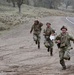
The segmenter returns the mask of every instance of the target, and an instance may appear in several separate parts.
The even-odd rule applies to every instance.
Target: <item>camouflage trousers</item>
[[[40,34],[33,34],[33,37],[34,41],[38,41],[40,44],[40,37],[41,39]]]
[[[49,37],[45,37],[45,39],[44,44],[47,49],[48,52],[50,52],[50,55],[53,56],[53,47],[54,43],[53,42]]]
[[[69,50],[67,46],[66,48],[60,48],[59,55],[60,59],[60,63],[64,69],[66,67],[64,59],[66,60],[70,60],[70,51],[69,53],[70,48]]]
[[[63,59],[64,59],[68,60],[70,57],[70,50],[67,46],[66,48],[60,48],[59,54],[60,60]]]
[[[52,42],[54,41],[50,40],[50,38],[46,37],[45,38],[44,44],[47,49],[48,47],[53,48],[54,43]]]

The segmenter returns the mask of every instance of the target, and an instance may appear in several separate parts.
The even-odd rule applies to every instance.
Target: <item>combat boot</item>
[[[66,66],[63,66],[62,70],[66,70]]]
[[[62,70],[66,70],[66,68],[65,63],[63,58],[62,60],[61,58],[60,63],[62,66],[63,67]]]

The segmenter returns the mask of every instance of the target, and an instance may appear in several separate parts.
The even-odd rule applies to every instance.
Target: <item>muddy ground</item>
[[[37,45],[34,42],[32,38],[32,34],[30,34],[30,29],[33,23],[34,19],[30,19],[27,23],[24,23],[19,26],[15,26],[13,29],[6,31],[2,32],[4,33],[0,35],[0,75],[74,75],[74,49],[70,51],[71,53],[71,59],[70,61],[66,61],[67,69],[64,71],[59,63],[59,55],[58,53],[59,51],[56,45],[54,43],[54,47],[53,56],[50,56],[50,54],[45,47],[43,43],[44,43],[43,31],[42,30],[41,37],[41,48],[39,49],[37,49]],[[68,27],[69,34],[70,33],[74,35],[73,32],[74,31],[72,26],[70,26],[69,22],[66,21],[65,17],[59,17],[61,16],[57,17],[55,16],[51,17],[50,16],[43,18],[39,18],[39,19],[44,25],[43,24],[43,29],[45,29],[46,25],[45,26],[46,22],[49,22],[53,25],[51,25],[56,31],[58,35],[61,32],[60,29],[62,25],[64,25]],[[73,43],[72,46],[73,47],[74,47]]]

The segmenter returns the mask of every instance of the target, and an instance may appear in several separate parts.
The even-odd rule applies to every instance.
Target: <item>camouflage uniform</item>
[[[44,25],[41,23],[36,24],[38,25],[33,24],[31,28],[31,31],[30,32],[34,31],[33,32],[33,38],[36,44],[38,44],[38,48],[40,48],[40,35],[42,28],[40,28]]]
[[[53,42],[50,38],[50,35],[56,32],[50,27],[49,29],[47,26],[46,30],[44,30],[45,42],[44,43],[45,47],[49,48],[48,49],[48,53],[50,50],[50,54],[52,57],[53,53]],[[48,45],[45,44],[48,43]]]
[[[55,40],[57,43],[57,40],[60,40],[60,46],[59,44],[60,52],[59,50],[60,63],[62,65],[63,69],[66,69],[66,67],[64,59],[69,60],[70,60],[69,49],[70,51],[71,47],[70,41],[73,41],[74,43],[74,38],[71,36],[66,32],[66,34],[61,33],[61,34],[56,37]],[[67,53],[67,57],[65,59],[65,53]]]

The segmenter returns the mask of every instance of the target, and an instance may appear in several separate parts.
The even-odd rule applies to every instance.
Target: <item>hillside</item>
[[[74,14],[74,13],[66,12],[58,10],[48,9],[40,7],[41,8],[31,6],[25,5],[22,6],[22,10],[20,14],[18,12],[18,8],[16,8],[18,7],[14,8],[10,6],[8,6],[4,5],[6,6],[0,5],[0,28],[1,32],[3,30],[9,30],[9,29],[14,27],[14,26],[22,24],[26,22],[29,22],[30,20],[44,17],[51,16],[72,16],[73,18]]]

